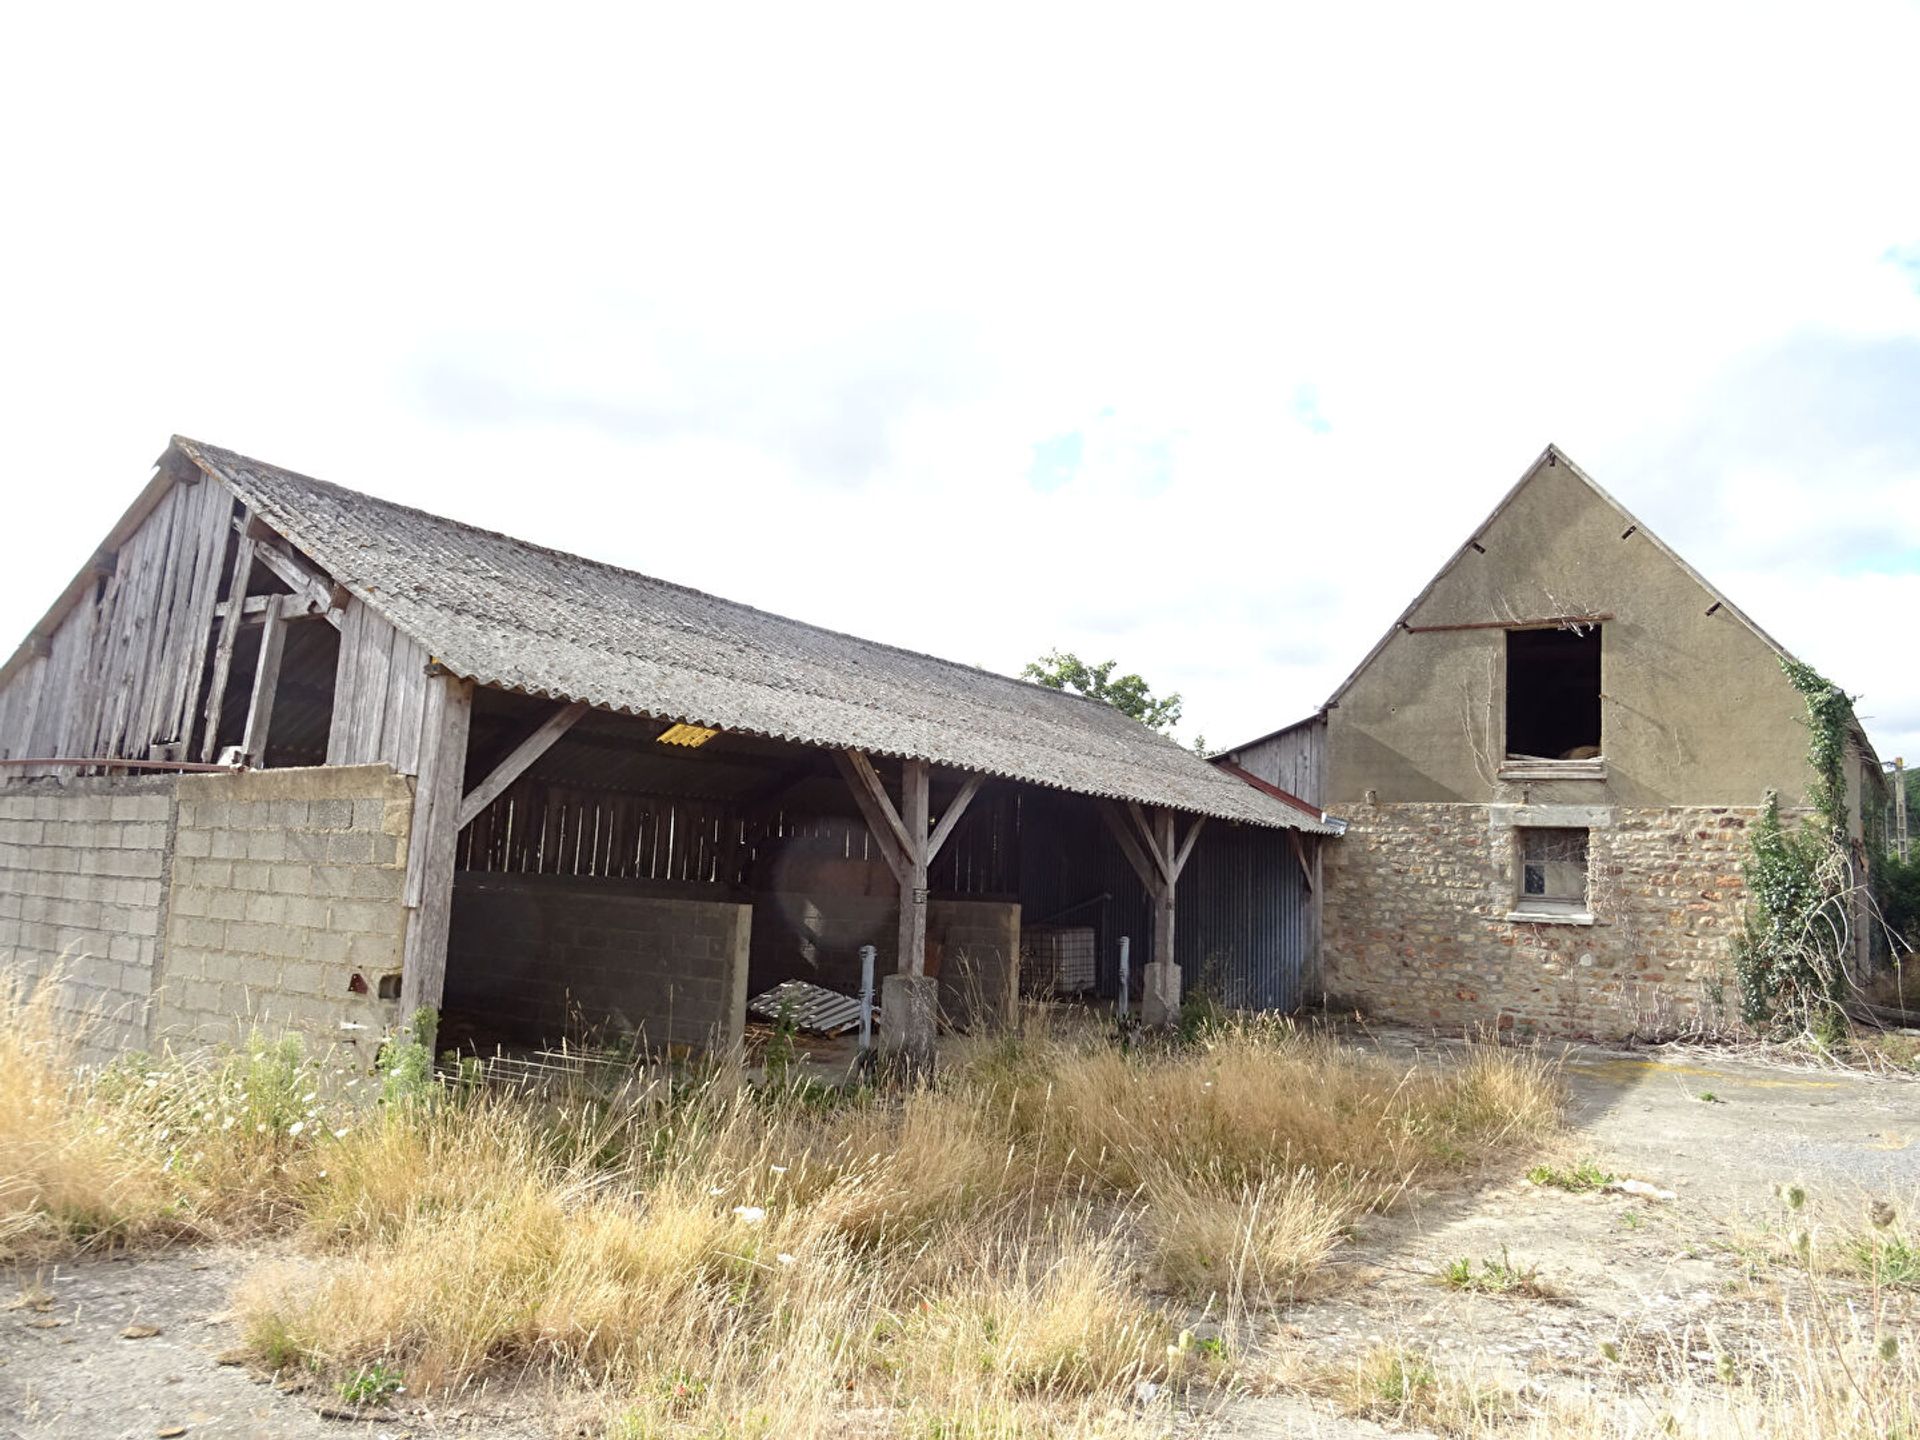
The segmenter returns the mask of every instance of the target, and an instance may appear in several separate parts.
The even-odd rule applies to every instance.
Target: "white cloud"
[[[1920,243],[1920,193],[1908,181],[1920,99],[1909,78],[1920,22],[1911,8],[1858,3],[1807,10],[1625,5],[1571,17],[1536,6],[1319,12],[978,9],[939,22],[903,8],[733,10],[332,8],[322,24],[259,11],[34,13],[13,21],[0,173],[14,216],[0,288],[0,385],[15,423],[0,559],[0,631],[23,632],[141,483],[146,463],[175,429],[385,494],[839,627],[1010,671],[1049,645],[1108,655],[1187,695],[1189,723],[1224,742],[1296,717],[1320,702],[1547,439],[1555,439],[1779,637],[1858,692],[1884,751],[1920,755],[1920,676],[1883,638],[1920,599],[1920,414],[1911,403],[1920,298],[1897,257]],[[1056,489],[1033,485],[1036,445],[1080,433],[1081,461]]]

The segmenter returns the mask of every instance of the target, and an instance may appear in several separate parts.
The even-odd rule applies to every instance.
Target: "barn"
[[[230,1040],[241,1026],[282,1023],[353,1046],[370,1046],[422,1005],[440,1009],[445,1033],[483,1049],[618,1034],[658,1051],[736,1046],[750,994],[795,978],[847,993],[868,945],[880,958],[879,1048],[909,1064],[930,1060],[937,1026],[994,1024],[1025,983],[1113,997],[1125,945],[1143,1019],[1167,1024],[1195,984],[1231,1005],[1297,1006],[1318,955],[1320,845],[1339,825],[1270,783],[1217,768],[1102,703],[832,631],[398,505],[177,436],[121,521],[0,671],[0,960],[31,976],[59,970],[65,1004],[109,1019],[103,1049]]]

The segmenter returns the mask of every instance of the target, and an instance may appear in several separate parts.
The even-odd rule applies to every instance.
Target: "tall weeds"
[[[949,1067],[938,1083],[897,1097],[831,1096],[803,1086],[765,1090],[637,1072],[616,1091],[539,1095],[431,1085],[424,1099],[376,1101],[374,1083],[336,1071],[290,1042],[255,1042],[225,1056],[129,1062],[79,1082],[44,1001],[10,986],[0,991],[0,1240],[12,1254],[173,1234],[283,1233],[302,1241],[295,1258],[250,1277],[238,1306],[256,1360],[338,1381],[376,1365],[405,1374],[412,1389],[460,1383],[508,1363],[606,1387],[619,1397],[611,1427],[639,1436],[825,1433],[851,1410],[880,1410],[925,1435],[1030,1435],[1120,1412],[1191,1370],[1175,1338],[1197,1306],[1222,1314],[1300,1290],[1321,1269],[1358,1213],[1545,1134],[1557,1119],[1557,1081],[1526,1052],[1486,1050],[1453,1067],[1405,1067],[1267,1022],[1224,1026],[1195,1046],[1121,1053],[1099,1035],[1001,1042]]]

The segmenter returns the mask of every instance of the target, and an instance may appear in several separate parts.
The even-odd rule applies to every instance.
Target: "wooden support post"
[[[203,713],[204,732],[199,751],[202,762],[211,762],[216,752],[220,722],[236,639],[244,611],[244,603],[251,577],[254,542],[243,535],[236,542],[234,565],[228,588],[228,607],[221,619],[219,635],[214,648],[210,681]]]
[[[465,795],[459,806],[456,831],[462,830],[529,768],[591,708],[584,702],[576,702],[559,708],[501,761],[490,774]]]
[[[1156,909],[1154,928],[1155,944],[1153,961],[1170,964],[1174,958],[1175,883],[1177,878],[1172,869],[1172,858],[1175,848],[1175,817],[1171,811],[1159,810],[1154,817],[1156,848],[1168,874],[1168,882],[1161,894],[1161,902]]]
[[[247,765],[264,766],[274,709],[286,633],[287,602],[291,597],[269,597],[269,604],[263,613],[260,645],[242,745]]]
[[[405,903],[409,907],[401,992],[402,1019],[408,1019],[421,1007],[442,1004],[457,844],[472,701],[472,683],[443,673],[428,676],[422,725],[420,764],[409,843]]]
[[[912,1073],[932,1066],[938,1003],[936,979],[925,974],[929,862],[952,833],[985,779],[980,775],[970,775],[930,835],[930,766],[925,760],[903,760],[901,804],[896,808],[866,754],[849,749],[834,756],[881,853],[895,876],[899,894],[898,948],[895,972],[882,980],[880,1050],[884,1061]]]
[[[1204,818],[1198,816],[1176,844],[1176,818],[1172,810],[1156,809],[1150,814],[1132,802],[1124,806],[1109,802],[1100,811],[1147,892],[1152,919],[1153,944],[1148,964],[1143,968],[1142,1021],[1150,1027],[1176,1024],[1180,1008],[1180,972],[1174,950],[1177,882],[1194,849]]]
[[[901,880],[898,972],[919,977],[925,973],[929,866],[928,843],[930,776],[927,762],[919,760],[902,761],[902,823],[909,846],[906,852],[907,875]]]

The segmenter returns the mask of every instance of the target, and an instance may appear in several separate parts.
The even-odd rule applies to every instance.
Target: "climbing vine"
[[[1808,758],[1815,775],[1807,796],[1828,832],[1836,837],[1845,835],[1848,820],[1845,763],[1847,738],[1855,723],[1851,697],[1804,663],[1784,657],[1781,664],[1786,676],[1805,701],[1810,739]]]
[[[1741,987],[1743,1019],[1758,1029],[1829,1034],[1840,1026],[1839,995],[1846,957],[1853,944],[1854,901],[1858,885],[1847,841],[1846,745],[1854,720],[1851,698],[1807,665],[1785,658],[1784,673],[1805,701],[1810,739],[1808,758],[1814,776],[1807,789],[1813,820],[1788,826],[1782,822],[1777,794],[1770,791],[1750,838],[1751,852],[1742,869],[1750,901],[1743,927],[1735,939],[1735,969]]]

